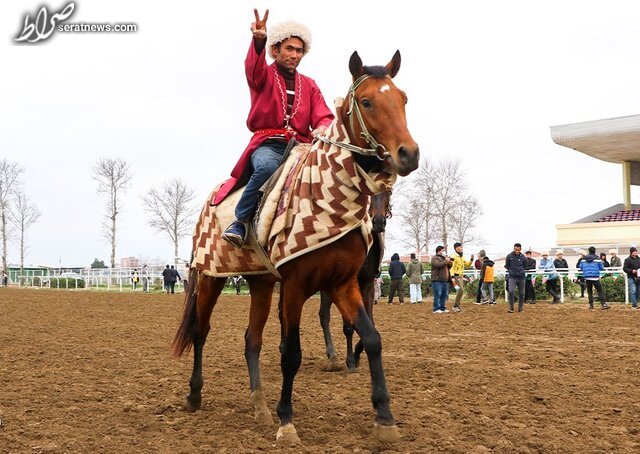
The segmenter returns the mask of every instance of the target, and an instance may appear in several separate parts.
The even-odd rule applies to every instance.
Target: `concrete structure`
[[[623,204],[618,204],[570,224],[557,224],[557,244],[561,246],[611,245],[616,246],[635,245],[640,237],[640,205],[632,205],[630,185],[640,185],[640,114],[632,116],[606,119],[551,127],[551,135],[554,142],[604,161],[621,164],[622,176]],[[638,216],[634,216],[637,209]]]

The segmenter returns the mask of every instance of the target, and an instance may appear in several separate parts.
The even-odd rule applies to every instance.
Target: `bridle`
[[[366,74],[361,76],[353,82],[349,90],[349,110],[346,112],[349,119],[349,125],[352,132],[354,131],[354,124],[353,113],[355,112],[361,130],[360,137],[364,139],[370,148],[360,147],[349,143],[339,142],[324,136],[318,137],[322,142],[340,147],[367,157],[376,157],[383,162],[390,154],[382,144],[378,143],[374,137],[369,132],[365,125],[363,117],[357,102],[355,94],[356,90],[364,81],[374,76]]]

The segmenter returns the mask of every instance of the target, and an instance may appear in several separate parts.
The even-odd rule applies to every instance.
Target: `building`
[[[124,257],[120,259],[120,268],[135,268],[140,267],[140,261],[138,258],[134,257]]]
[[[551,127],[551,136],[555,143],[578,151],[600,160],[621,165],[623,202],[589,215],[570,224],[557,224],[557,245],[562,246],[596,246],[600,249],[612,247],[622,251],[631,245],[635,246],[640,236],[640,205],[631,205],[631,185],[640,186],[640,115],[606,119]]]

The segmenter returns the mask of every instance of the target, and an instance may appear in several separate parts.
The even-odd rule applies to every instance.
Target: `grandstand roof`
[[[551,135],[554,142],[581,152],[598,159],[612,163],[635,162],[640,161],[640,114],[631,116],[621,117],[554,126],[551,127]]]

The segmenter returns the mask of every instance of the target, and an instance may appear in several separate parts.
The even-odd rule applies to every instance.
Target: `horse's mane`
[[[389,76],[389,74],[387,70],[384,66],[363,66],[363,73],[372,76],[376,78],[381,78]]]

